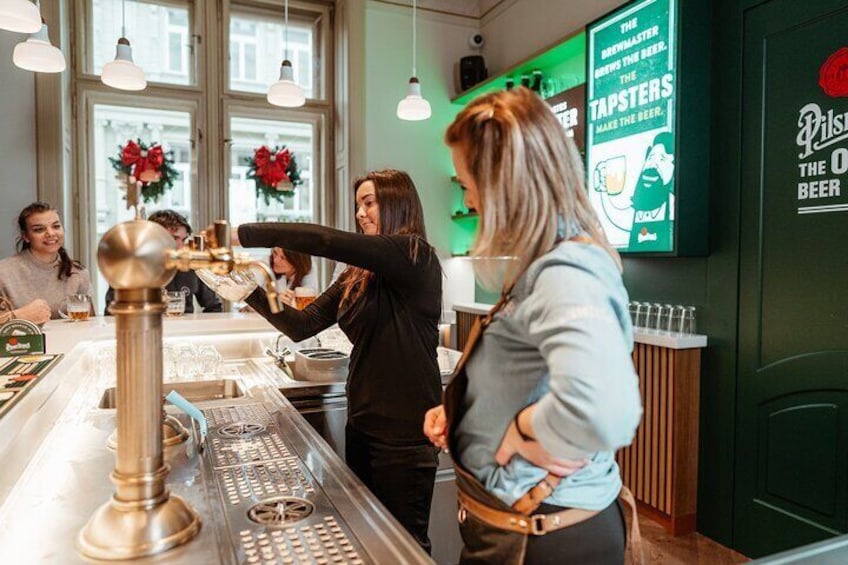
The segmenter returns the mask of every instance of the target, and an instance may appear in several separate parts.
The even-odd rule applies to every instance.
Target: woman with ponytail
[[[279,314],[270,314],[265,297],[258,289],[247,302],[277,328],[296,342],[307,338],[337,323],[353,344],[346,387],[349,402],[345,452],[347,464],[428,553],[431,548],[427,533],[438,455],[422,432],[420,423],[426,411],[440,402],[441,386],[436,351],[442,303],[442,275],[437,255],[426,239],[422,207],[413,182],[406,173],[394,170],[372,172],[355,182],[357,234],[309,224],[264,223],[240,225],[237,239],[246,247],[278,247],[341,261],[348,265],[338,280],[303,311],[285,305]]]
[[[51,318],[59,318],[58,307],[67,295],[82,294],[90,295],[92,290],[88,271],[78,262],[71,259],[64,247],[64,231],[57,211],[47,203],[35,202],[24,208],[18,218],[17,254],[0,261],[0,310],[5,305],[7,319],[23,318],[40,324]]]

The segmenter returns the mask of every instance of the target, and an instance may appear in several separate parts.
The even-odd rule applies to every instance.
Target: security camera
[[[474,49],[478,49],[482,48],[485,42],[484,37],[480,34],[473,34],[468,37],[468,44],[470,48]]]

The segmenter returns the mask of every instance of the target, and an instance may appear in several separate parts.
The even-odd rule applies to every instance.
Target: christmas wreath
[[[174,166],[173,151],[164,151],[161,145],[155,142],[148,145],[140,140],[134,141],[130,140],[123,146],[119,146],[119,153],[117,157],[110,157],[109,159],[114,169],[141,183],[141,194],[144,202],[157,201],[168,189],[172,188],[174,181],[180,175]]]
[[[276,147],[272,150],[265,145],[255,150],[253,157],[245,158],[249,168],[246,177],[255,181],[257,197],[262,196],[267,206],[271,199],[283,202],[284,197],[294,194],[294,188],[302,183],[295,156],[286,146]]]

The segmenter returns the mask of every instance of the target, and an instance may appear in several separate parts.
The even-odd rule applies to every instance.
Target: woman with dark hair
[[[442,301],[442,275],[436,252],[427,242],[421,203],[411,178],[404,171],[386,170],[371,173],[355,181],[357,234],[309,224],[264,223],[240,225],[237,239],[246,247],[277,246],[340,261],[349,265],[340,278],[303,311],[285,306],[279,314],[270,313],[264,295],[257,289],[247,302],[277,328],[296,341],[301,341],[337,323],[353,344],[347,381],[348,409],[345,456],[347,464],[410,533],[423,548],[429,552],[428,523],[439,451],[429,444],[419,425],[426,411],[440,402],[441,388],[436,352]]]
[[[71,259],[64,247],[64,231],[57,211],[47,203],[35,202],[24,208],[20,213],[18,219],[19,236],[16,243],[18,254],[0,261],[0,304],[5,304],[11,315],[7,318],[23,318],[40,324],[51,318],[59,318],[58,307],[67,295],[83,294],[90,295],[92,289],[88,271],[78,262]]]
[[[293,306],[295,302],[294,290],[299,287],[306,287],[318,290],[317,277],[312,267],[312,260],[310,255],[277,247],[273,247],[270,258],[270,265],[277,279],[277,291],[281,301]]]

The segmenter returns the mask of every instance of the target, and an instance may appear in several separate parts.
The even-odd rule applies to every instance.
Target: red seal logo
[[[827,95],[833,97],[844,97],[848,96],[848,47],[843,47],[828,57],[826,61],[820,69],[819,80],[819,84]]]
[[[12,345],[16,345],[17,343],[17,339],[13,337],[11,339],[10,337],[9,344]]]

